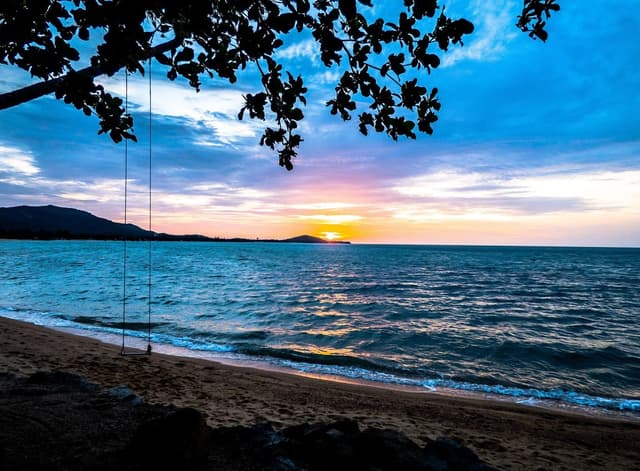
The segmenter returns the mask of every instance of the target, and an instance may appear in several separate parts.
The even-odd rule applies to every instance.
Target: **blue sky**
[[[217,78],[205,83],[199,95],[181,81],[169,82],[158,65],[153,75],[154,230],[178,233],[198,232],[213,236],[286,237],[304,233],[344,238],[360,242],[447,243],[640,246],[640,70],[639,19],[632,7],[640,3],[626,0],[561,1],[562,10],[551,19],[549,42],[533,41],[515,28],[520,1],[446,1],[448,14],[468,17],[477,27],[462,48],[452,48],[426,82],[439,88],[443,107],[433,135],[395,142],[382,135],[360,136],[355,122],[344,123],[325,108],[339,71],[323,67],[308,35],[289,35],[279,55],[294,74],[302,74],[310,91],[302,131],[305,139],[292,173],[278,167],[276,155],[257,144],[264,123],[236,119],[243,93],[259,91],[255,71],[247,71],[234,86]],[[48,96],[0,113],[0,206],[52,204],[79,208],[119,221],[123,215],[123,147],[97,134],[98,122]],[[130,218],[144,226],[146,220],[148,104],[147,79],[130,76],[130,99],[140,143],[130,146]],[[29,83],[29,76],[4,65],[0,69],[0,93]],[[122,94],[125,79],[122,74],[102,81],[108,89]],[[378,2],[375,13],[392,16],[400,2]]]

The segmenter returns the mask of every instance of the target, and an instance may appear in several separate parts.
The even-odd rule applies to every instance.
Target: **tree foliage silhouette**
[[[132,116],[124,111],[122,100],[110,94],[94,79],[102,75],[112,76],[121,69],[144,74],[144,61],[152,58],[165,66],[168,80],[184,77],[192,87],[199,91],[202,76],[221,77],[234,84],[238,73],[254,65],[261,75],[262,90],[247,95],[238,116],[270,121],[259,142],[278,152],[280,165],[290,170],[302,137],[297,131],[306,103],[306,89],[302,78],[287,71],[278,57],[278,51],[294,33],[310,32],[322,63],[329,68],[338,68],[342,74],[335,87],[335,94],[327,103],[331,113],[349,121],[356,114],[358,106],[366,108],[357,114],[359,129],[365,136],[372,130],[385,133],[395,140],[402,136],[415,139],[417,132],[431,134],[441,106],[436,87],[428,88],[422,80],[441,64],[439,55],[454,45],[462,45],[464,36],[471,34],[474,28],[470,20],[449,18],[440,0],[403,0],[397,18],[375,18],[372,0],[149,0],[3,0],[0,4],[0,63],[22,68],[42,82],[0,95],[0,109],[6,109],[50,93],[85,113],[99,117],[100,133],[107,133],[116,143],[125,138],[135,140]],[[552,11],[560,10],[556,0],[526,0],[516,26],[534,38],[547,40],[546,22]],[[76,46],[80,40],[97,45],[94,56],[82,58]]]

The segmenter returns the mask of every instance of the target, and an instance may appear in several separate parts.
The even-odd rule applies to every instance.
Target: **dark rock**
[[[251,427],[252,432],[249,444],[254,447],[268,447],[276,445],[282,441],[283,439],[282,435],[275,431],[271,423],[265,422]]]
[[[66,389],[74,391],[89,392],[96,391],[100,389],[98,385],[89,382],[81,376],[76,374],[59,371],[38,371],[30,376],[27,381],[27,384],[33,385],[56,386],[60,389]]]
[[[0,372],[0,383],[7,382],[12,382],[16,380],[17,379],[17,375],[15,373],[7,371],[2,371],[4,372]]]
[[[261,423],[251,427],[224,427],[211,429],[211,447],[209,451],[209,469],[237,471],[265,470],[292,471],[297,469],[285,460],[279,461],[273,451],[284,438],[279,432],[275,431],[271,423]]]
[[[395,430],[383,429],[367,429],[355,437],[356,450],[363,463],[366,463],[365,469],[401,470],[420,470],[424,468],[422,461],[422,451],[418,445],[403,434]]]
[[[40,372],[28,378],[0,374],[0,469],[80,471],[88,469],[99,471],[160,471],[166,469],[192,471],[216,470],[227,471],[325,471],[376,471],[395,470],[436,471],[455,470],[488,471],[493,469],[481,461],[474,452],[453,440],[438,439],[421,448],[400,432],[383,429],[361,430],[354,420],[343,420],[327,424],[306,424],[275,430],[271,423],[263,423],[250,427],[209,428],[199,411],[143,403],[135,405],[137,396],[128,388],[118,387],[104,392],[77,375],[57,372]]]
[[[331,424],[306,424],[283,429],[282,434],[287,438],[274,448],[273,453],[281,462],[285,460],[298,468],[313,471],[318,470],[424,470],[422,449],[401,433],[391,430],[369,429],[361,432],[356,421],[345,420]]]
[[[106,395],[127,402],[131,403],[133,405],[141,405],[143,402],[142,398],[136,394],[130,389],[124,386],[118,386],[110,389],[105,392]]]
[[[135,433],[127,448],[127,452],[133,461],[141,465],[140,469],[189,469],[207,460],[210,432],[201,413],[191,408],[177,409],[164,417],[154,419],[142,424]]]
[[[340,438],[346,435],[354,435],[360,432],[357,422],[349,419],[345,419],[329,424],[307,424],[309,423],[288,427],[281,432],[285,437],[291,440],[313,440],[327,436],[327,435],[336,438]]]
[[[280,433],[276,432],[270,423],[261,423],[250,427],[226,427],[216,428],[211,430],[211,442],[213,447],[220,449],[237,452],[236,455],[246,455],[278,445],[284,438]]]
[[[74,374],[58,372],[39,372],[28,377],[3,377],[0,383],[0,441],[4,455],[1,470],[50,470],[79,471],[89,469],[97,471],[121,470],[126,462],[123,458],[123,451],[138,425],[152,418],[166,415],[169,409],[156,406],[133,407],[129,402],[125,402],[101,393],[99,387]]]
[[[286,457],[293,463],[303,469],[315,470],[326,469],[338,470],[357,469],[358,465],[358,458],[354,448],[353,437],[359,433],[359,428],[356,422],[348,420],[327,424],[306,424],[290,427],[281,432],[287,438],[273,450],[275,455],[281,460]]]
[[[319,429],[322,435],[326,435],[335,438],[340,438],[346,436],[354,436],[361,432],[359,426],[355,421],[348,419],[344,419],[339,421],[328,424],[320,424],[309,426],[312,429]]]
[[[424,455],[424,461],[427,466],[427,469],[435,471],[495,471],[495,468],[483,463],[473,451],[457,442],[453,440],[445,438],[440,438],[427,444],[423,449]]]
[[[270,438],[272,444],[264,448],[251,446],[252,464],[260,463],[260,467],[250,469],[269,469],[285,471],[304,470],[311,471],[332,470],[393,471],[397,470],[410,471],[458,470],[487,471],[493,469],[482,462],[472,451],[452,440],[440,439],[431,443],[422,449],[414,442],[398,431],[386,429],[368,429],[360,432],[357,422],[346,420],[329,424],[305,424],[286,428],[280,432],[281,440]],[[256,427],[243,430],[245,444],[257,444],[260,440],[251,436],[255,433],[262,433]],[[275,433],[268,429],[270,435]]]
[[[307,470],[296,465],[290,458],[280,456],[274,457],[274,460],[271,469],[273,471],[307,471]]]

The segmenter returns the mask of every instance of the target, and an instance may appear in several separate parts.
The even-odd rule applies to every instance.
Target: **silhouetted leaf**
[[[4,0],[0,3],[0,63],[20,68],[40,79],[57,98],[89,115],[98,116],[100,134],[108,134],[114,142],[135,140],[132,117],[124,111],[122,100],[107,93],[93,78],[102,75],[112,76],[125,67],[130,73],[144,74],[148,58],[153,57],[162,66],[169,80],[186,79],[190,86],[199,91],[202,74],[236,83],[238,72],[257,67],[263,88],[254,94],[246,93],[237,118],[268,120],[272,126],[265,129],[259,142],[277,153],[280,166],[290,169],[302,137],[296,133],[304,114],[307,90],[301,77],[286,72],[277,50],[286,47],[287,33],[295,30],[308,32],[317,56],[326,67],[336,69],[340,78],[327,102],[330,112],[348,122],[359,106],[367,110],[358,114],[358,130],[365,135],[372,130],[385,133],[394,140],[400,137],[414,138],[417,130],[431,135],[441,106],[434,86],[428,96],[422,67],[430,73],[440,65],[439,51],[447,51],[451,45],[462,45],[465,36],[473,33],[473,24],[465,19],[448,17],[438,0],[405,0],[396,3],[398,12],[377,19],[373,0],[315,0],[312,5],[309,0],[238,0],[231,2],[213,2],[202,0],[143,0],[139,1],[53,0],[22,1]],[[516,26],[534,38],[547,41],[546,20],[560,8],[556,0],[525,0]],[[75,46],[77,40],[88,41],[95,30],[96,51],[83,59]],[[84,61],[93,67],[88,71],[76,72],[75,62]],[[0,110],[8,94],[0,94]]]

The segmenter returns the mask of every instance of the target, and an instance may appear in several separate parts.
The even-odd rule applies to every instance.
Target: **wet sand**
[[[122,385],[129,387],[147,402],[192,407],[202,411],[211,426],[251,425],[268,420],[277,427],[310,422],[333,421],[348,417],[358,421],[362,427],[384,427],[401,431],[418,443],[441,436],[453,438],[472,449],[486,462],[500,469],[593,469],[640,470],[640,421],[618,418],[607,418],[526,406],[511,403],[393,390],[363,385],[347,384],[277,372],[227,365],[205,360],[172,356],[155,353],[150,356],[119,356],[119,347],[91,339],[0,317],[0,372],[27,374],[43,370],[76,373],[106,388]]]

